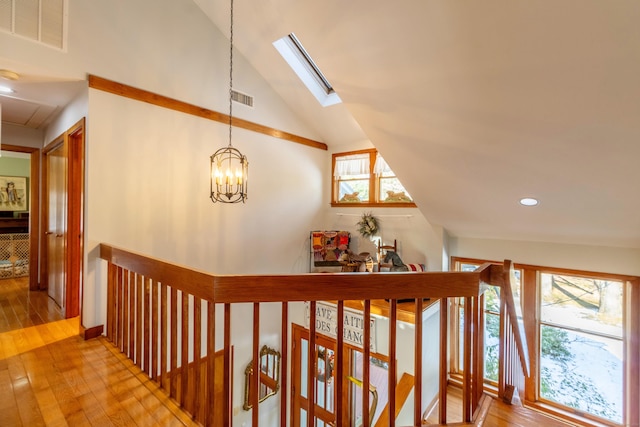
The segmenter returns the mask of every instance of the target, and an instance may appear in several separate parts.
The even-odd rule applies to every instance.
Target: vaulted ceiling
[[[300,116],[318,130],[332,150],[361,139],[369,139],[391,165],[429,222],[444,226],[453,236],[557,242],[640,248],[640,24],[640,3],[591,0],[532,1],[488,0],[477,2],[458,0],[348,1],[234,0],[234,44]],[[323,109],[305,89],[271,44],[292,31],[297,35],[345,103]],[[226,35],[229,27],[229,0],[194,0]],[[541,203],[532,209],[518,205],[520,197],[537,197]]]
[[[366,1],[234,0],[234,46],[291,107],[291,111],[316,130],[333,152],[367,139],[384,155],[430,223],[443,226],[453,236],[571,243],[640,248],[640,24],[640,2],[588,0],[527,1],[500,0],[440,0]],[[322,108],[280,56],[271,43],[292,32],[296,34],[343,99],[342,104]],[[52,97],[30,114],[30,120],[42,120],[41,126],[67,101],[56,96],[74,97],[77,82],[42,82],[40,88],[52,89]],[[229,0],[193,0],[225,35],[229,30]],[[539,207],[521,207],[517,200],[526,196],[539,198]],[[25,120],[27,112],[10,120]],[[27,111],[30,99],[20,106]]]

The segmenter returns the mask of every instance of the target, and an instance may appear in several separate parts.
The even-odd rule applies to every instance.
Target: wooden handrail
[[[512,401],[515,388],[523,393],[524,381],[529,375],[530,371],[530,364],[526,336],[521,330],[518,320],[515,299],[513,294],[512,287],[515,283],[515,271],[511,260],[505,260],[504,263],[500,305],[501,316],[500,325],[500,361],[498,379],[498,395],[506,401]]]
[[[309,301],[309,349],[315,349],[316,335],[316,302],[336,301],[339,318],[344,309],[344,300],[363,300],[363,337],[370,337],[371,300],[389,300],[392,322],[397,322],[397,299],[415,299],[415,361],[414,394],[421,403],[422,315],[424,298],[439,299],[444,306],[450,297],[464,297],[470,310],[465,310],[465,324],[473,331],[482,331],[482,295],[487,285],[503,283],[502,266],[487,264],[472,272],[378,273],[357,274],[351,273],[281,275],[215,275],[176,265],[102,243],[99,256],[108,262],[107,317],[107,337],[199,422],[206,425],[230,425],[232,411],[231,392],[232,365],[231,310],[236,303],[252,303],[254,320],[251,351],[257,372],[260,303],[282,302],[282,356],[285,363],[288,357],[287,315],[289,302]],[[477,411],[482,391],[482,375],[483,357],[482,340],[466,335],[464,344],[470,355],[465,361],[464,420],[468,422]],[[343,399],[344,364],[342,322],[337,322],[338,337],[335,356],[336,370],[336,408],[344,410]],[[255,375],[252,385],[253,407],[252,423],[257,426],[259,408],[256,391],[259,385],[259,376]],[[308,369],[307,392],[308,401],[314,402],[316,369]],[[224,308],[221,337],[216,337],[216,307],[220,303]],[[401,409],[403,402],[396,401],[396,393],[389,393],[389,408],[394,414]],[[363,424],[368,425],[373,414],[363,405]],[[281,375],[286,381],[281,386],[282,399],[289,399],[286,375]],[[315,366],[315,351],[307,351],[307,366]],[[368,364],[363,367],[363,385],[370,385]],[[389,343],[395,347],[396,341],[395,327],[389,327]],[[415,406],[415,424],[419,426],[422,409],[419,404]],[[446,389],[447,373],[440,372],[440,390]],[[307,408],[308,423],[312,425],[315,404]],[[219,357],[213,358],[216,342],[224,344]],[[281,425],[285,425],[287,405],[281,404]],[[390,372],[390,387],[395,387],[396,377]],[[369,347],[363,348],[363,360],[368,360]],[[446,324],[441,324],[440,331],[446,340]],[[336,417],[336,426],[344,425],[343,417]],[[396,360],[391,360],[389,366],[396,369]],[[446,417],[446,407],[441,415]],[[395,358],[395,350],[389,354]]]
[[[506,302],[506,308],[509,314],[509,318],[514,335],[516,345],[521,363],[522,363],[523,373],[525,377],[529,376],[530,369],[528,348],[526,340],[526,335],[522,334],[518,322],[518,317],[515,306],[515,301],[512,290],[512,286],[515,280],[515,272],[512,261],[506,259],[504,268],[505,280],[503,290]]]

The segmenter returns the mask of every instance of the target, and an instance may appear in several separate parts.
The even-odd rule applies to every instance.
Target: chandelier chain
[[[230,148],[232,145],[232,108],[233,86],[233,0],[231,0],[230,5],[230,61],[229,84],[229,145]]]

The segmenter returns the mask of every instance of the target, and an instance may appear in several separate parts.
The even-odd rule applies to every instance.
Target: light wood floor
[[[54,302],[44,292],[29,292],[27,278],[0,280],[0,426],[185,426],[195,425],[188,416],[136,367],[102,338],[85,341],[78,336],[79,318],[65,320]]]
[[[491,399],[487,412],[474,424],[466,424],[462,423],[462,393],[460,388],[449,386],[447,396],[447,421],[450,423],[461,423],[456,426],[471,425],[475,425],[483,427],[564,427],[572,425],[557,420],[530,409],[515,405],[509,405],[497,399]],[[427,420],[430,425],[438,425],[438,409],[437,406]]]

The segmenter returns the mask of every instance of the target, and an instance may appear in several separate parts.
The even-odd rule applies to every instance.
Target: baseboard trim
[[[81,327],[81,331],[80,335],[85,339],[83,340],[88,340],[96,338],[102,335],[104,328],[103,324],[89,328],[87,328]]]

